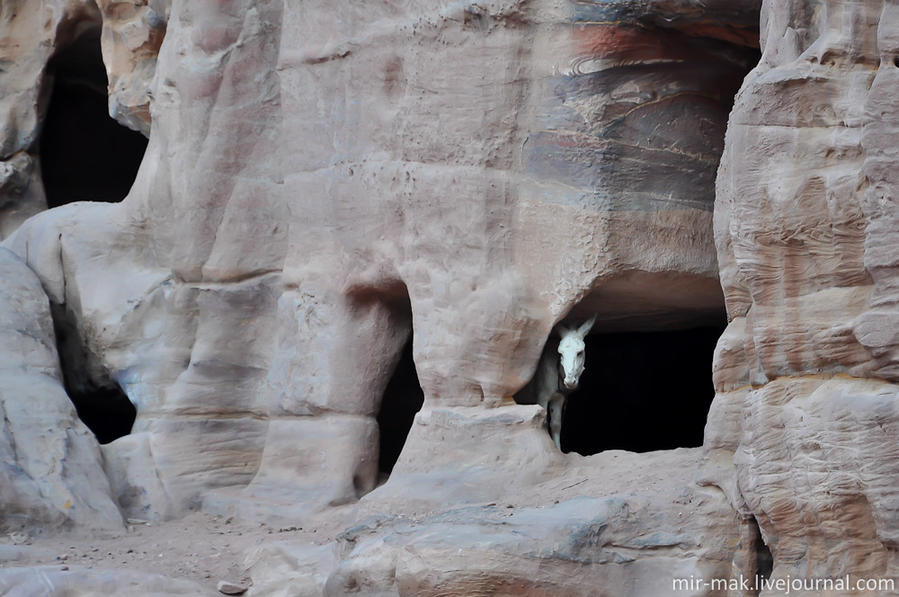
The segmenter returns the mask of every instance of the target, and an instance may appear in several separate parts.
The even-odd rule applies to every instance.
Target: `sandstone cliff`
[[[676,595],[673,578],[732,578],[762,571],[773,555],[773,577],[896,577],[895,251],[890,93],[895,75],[895,10],[889,2],[5,2],[0,13],[0,49],[14,68],[1,72],[0,235],[5,252],[3,279],[29,280],[22,289],[0,293],[10,330],[41,329],[42,352],[4,370],[0,404],[9,420],[0,441],[22,428],[29,440],[9,450],[12,520],[5,526],[31,533],[72,526],[88,534],[121,518],[177,525],[191,511],[305,531],[246,552],[254,594]],[[44,211],[41,122],[47,117],[51,74],[77,39],[98,36],[107,76],[108,114],[150,138],[129,194],[119,203],[76,202]],[[545,430],[539,406],[515,405],[513,396],[529,380],[552,327],[597,315],[594,401],[635,399],[644,387],[643,424],[596,405],[581,411],[591,455],[558,452]],[[702,425],[708,400],[680,367],[658,369],[640,341],[719,324],[727,317],[713,362],[698,349],[700,374],[715,378],[703,447],[634,453],[602,448],[603,428],[620,428],[640,442],[666,425]],[[34,451],[57,438],[37,434],[24,401],[40,368],[55,433],[78,435],[69,461],[78,475],[46,478],[56,495],[70,494],[97,512],[70,513],[29,473]],[[135,409],[131,431],[98,448],[63,399],[66,390],[86,421],[87,409]],[[384,465],[385,418],[412,415],[420,407],[395,464]],[[41,576],[24,564],[0,573],[0,587],[29,587]],[[99,578],[79,569],[71,587],[88,595]],[[16,354],[16,336],[2,335],[4,353]],[[109,572],[112,583],[152,582]],[[636,348],[599,348],[614,337]]]

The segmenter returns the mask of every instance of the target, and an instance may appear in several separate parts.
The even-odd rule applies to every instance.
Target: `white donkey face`
[[[565,388],[571,390],[577,389],[580,377],[585,368],[585,343],[582,337],[578,336],[574,331],[568,329],[567,333],[563,331],[563,335],[560,341],[558,349],[560,356],[560,372]]]
[[[560,376],[566,389],[572,390],[577,389],[580,377],[585,369],[585,344],[584,339],[594,324],[596,319],[595,315],[581,325],[575,328],[569,328],[562,326],[557,327],[560,338],[558,349],[560,356]]]

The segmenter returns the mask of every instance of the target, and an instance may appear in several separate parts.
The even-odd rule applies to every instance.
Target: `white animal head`
[[[581,325],[575,328],[570,328],[560,325],[557,329],[560,339],[558,350],[560,355],[559,374],[565,388],[569,390],[577,389],[580,377],[585,368],[585,343],[584,339],[594,324],[596,316],[595,315]]]

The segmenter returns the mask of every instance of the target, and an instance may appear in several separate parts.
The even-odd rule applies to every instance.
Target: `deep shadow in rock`
[[[48,204],[50,208],[76,201],[119,202],[126,196],[132,185],[146,148],[147,140],[144,136],[121,125],[108,115],[107,78],[100,50],[100,29],[95,27],[80,35],[73,43],[59,51],[49,63],[47,83],[52,85],[40,139],[40,155],[42,176]]]
[[[588,455],[613,448],[637,452],[701,446],[706,418],[714,394],[711,371],[714,348],[723,329],[717,326],[678,331],[601,334],[589,335],[586,340],[586,368],[577,391],[569,395],[564,414],[561,437],[562,449]]]
[[[89,356],[73,319],[64,306],[51,305],[58,353],[66,391],[76,409],[78,416],[91,430],[101,444],[106,444],[130,433],[136,418],[136,408],[119,385],[97,366]]]
[[[759,578],[769,579],[773,571],[774,559],[770,550],[762,538],[760,530],[758,530],[758,539],[756,545],[756,573]]]
[[[412,355],[413,340],[410,335],[397,365],[384,393],[377,419],[380,432],[379,470],[382,475],[389,475],[398,459],[412,425],[416,413],[421,409],[424,399]]]
[[[75,405],[79,417],[93,432],[102,445],[129,434],[131,430],[136,417],[136,409],[118,385],[114,385],[110,387],[101,387],[77,391],[69,390],[70,397]]]

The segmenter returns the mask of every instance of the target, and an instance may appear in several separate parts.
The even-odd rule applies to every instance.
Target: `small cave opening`
[[[140,133],[127,128],[110,117],[108,111],[107,76],[100,49],[100,27],[96,26],[88,29],[67,46],[59,50],[50,61],[47,68],[47,83],[51,85],[39,142],[41,170],[48,207],[55,207],[76,201],[120,202],[126,196],[132,186],[147,145],[147,139]]]
[[[65,311],[65,306],[53,305],[51,309],[53,316],[57,347],[65,390],[73,404],[79,418],[94,434],[100,444],[107,444],[119,438],[130,434],[137,415],[136,408],[121,387],[104,372],[95,371],[96,367],[92,367],[80,335],[72,319]]]
[[[70,387],[67,383],[67,390],[79,417],[94,434],[100,444],[107,444],[119,438],[130,434],[136,417],[136,409],[127,396],[116,383],[109,386],[82,387],[77,389]]]
[[[399,457],[412,426],[415,415],[422,407],[424,400],[424,394],[419,381],[413,358],[413,341],[411,333],[384,392],[377,419],[380,435],[379,470],[382,482],[391,473]]]
[[[722,326],[709,326],[683,330],[606,333],[588,335],[585,339],[586,366],[577,389],[568,395],[562,419],[561,441],[562,451],[590,455],[612,448],[638,452],[701,446],[706,418],[714,395],[711,368],[715,346],[723,330]]]
[[[774,561],[773,555],[764,540],[756,520],[753,524],[755,525],[755,562],[756,574],[759,578],[764,579],[770,578],[773,571]]]

